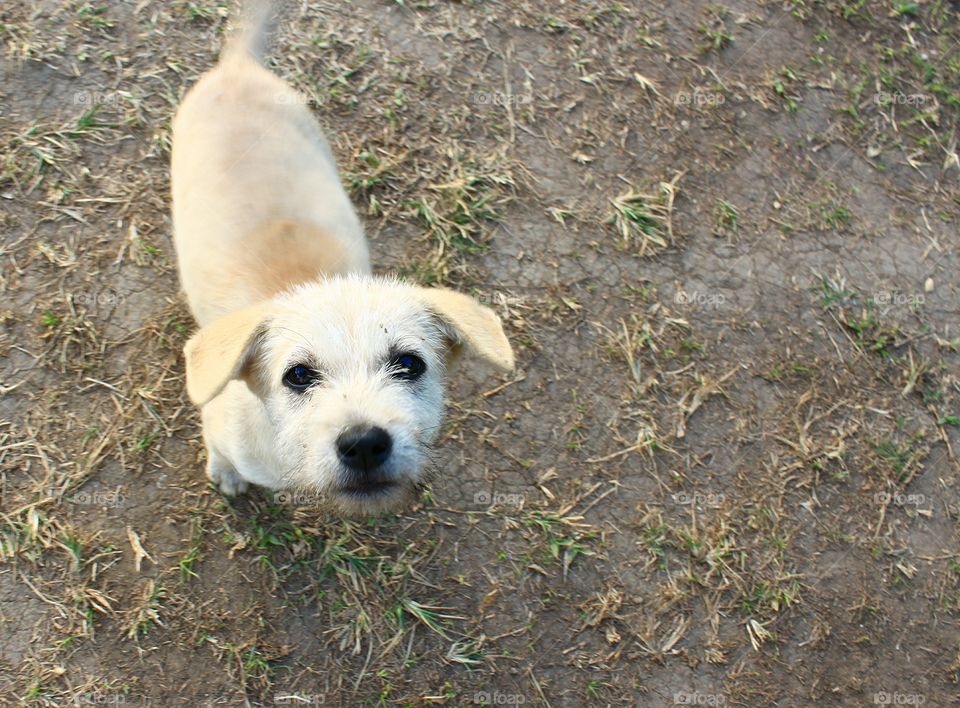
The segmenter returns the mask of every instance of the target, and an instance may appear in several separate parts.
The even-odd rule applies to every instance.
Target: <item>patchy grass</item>
[[[679,181],[683,175],[678,173],[669,181],[660,181],[654,191],[646,192],[632,187],[611,200],[612,212],[608,220],[620,236],[624,248],[636,248],[641,256],[653,255],[674,244],[672,217]]]

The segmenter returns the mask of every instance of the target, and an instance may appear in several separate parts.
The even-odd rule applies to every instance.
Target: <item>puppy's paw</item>
[[[208,477],[220,490],[224,494],[232,497],[246,492],[249,485],[226,460],[216,453],[211,453],[208,461],[206,472]]]
[[[219,483],[219,488],[222,493],[228,496],[237,496],[246,492],[249,486],[248,482],[239,476],[236,472],[232,471],[229,475],[222,477]]]

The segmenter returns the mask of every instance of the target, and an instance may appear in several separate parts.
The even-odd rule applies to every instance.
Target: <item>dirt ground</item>
[[[377,270],[469,291],[498,310],[519,357],[516,374],[498,377],[468,359],[454,377],[430,493],[411,511],[381,518],[341,520],[294,494],[226,499],[206,484],[197,414],[184,394],[181,348],[194,326],[177,288],[167,186],[171,115],[184,92],[214,61],[230,8],[207,0],[5,1],[0,8],[0,290],[0,704],[173,706],[424,705],[671,706],[948,705],[960,702],[960,200],[957,132],[960,102],[960,21],[956,2],[788,1],[671,2],[291,2],[277,30],[270,66],[304,92],[335,146],[345,182],[367,225]]]

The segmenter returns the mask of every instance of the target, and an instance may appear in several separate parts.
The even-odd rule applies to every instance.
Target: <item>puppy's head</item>
[[[271,423],[276,456],[283,468],[275,471],[279,486],[317,491],[345,513],[373,513],[398,506],[410,500],[421,482],[426,455],[441,424],[445,365],[452,349],[465,345],[499,368],[513,368],[513,353],[495,314],[469,297],[449,290],[420,288],[389,280],[356,277],[333,279],[301,286],[268,302],[227,315],[203,328],[188,341],[185,349],[188,396],[201,406],[219,394],[232,379],[243,379],[260,400]]]

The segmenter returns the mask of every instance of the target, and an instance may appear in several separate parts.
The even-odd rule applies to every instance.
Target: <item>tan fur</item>
[[[249,286],[256,289],[258,298],[268,299],[295,285],[312,281],[326,274],[363,270],[360,264],[353,263],[351,254],[333,235],[317,227],[288,220],[279,220],[262,225],[251,231],[244,240],[244,252],[240,254],[237,263],[239,277],[255,274]]]
[[[303,98],[248,56],[233,55],[200,80],[184,99],[173,123],[172,180],[174,233],[182,285],[201,326],[233,310],[251,305],[289,285],[328,273],[370,273],[369,255],[360,224],[340,182],[333,157]]]

